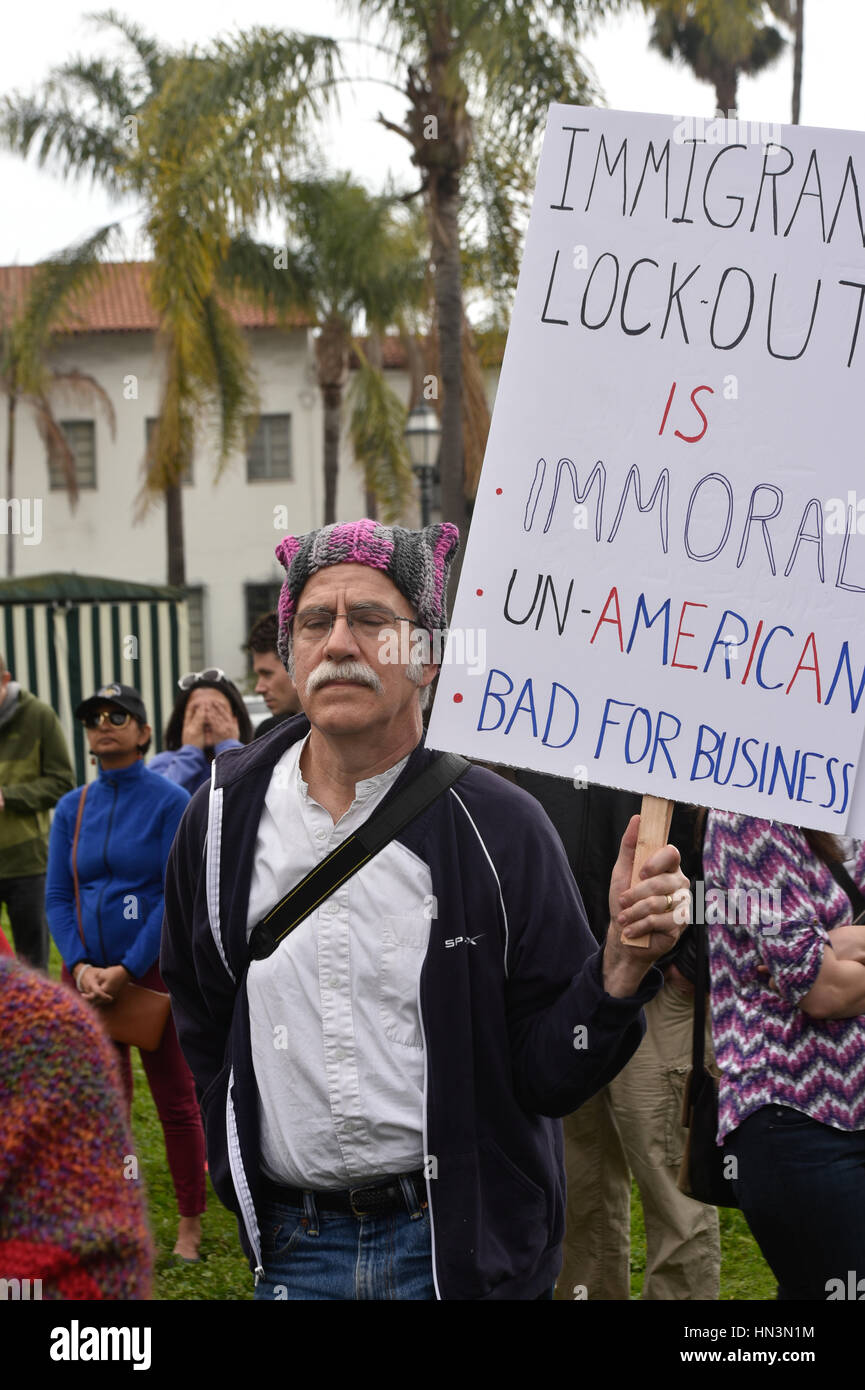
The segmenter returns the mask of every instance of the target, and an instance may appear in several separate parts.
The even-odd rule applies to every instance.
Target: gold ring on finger
[[[666,906],[664,910],[665,912],[669,912],[673,910],[674,904],[674,900],[672,895],[668,893],[666,896]]]

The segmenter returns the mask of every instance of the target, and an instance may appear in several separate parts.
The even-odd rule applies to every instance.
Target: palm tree
[[[166,51],[131,21],[110,11],[96,19],[121,34],[127,50],[124,61],[76,59],[54,70],[39,97],[12,96],[0,109],[0,141],[23,156],[35,149],[39,163],[52,162],[68,177],[97,179],[115,196],[136,199],[144,214],[144,227],[153,249],[151,295],[158,318],[164,377],[158,424],[148,451],[138,515],[157,497],[165,497],[169,584],[185,584],[180,482],[191,461],[196,421],[204,410],[215,406],[219,422],[219,472],[241,440],[256,403],[245,342],[229,308],[235,273],[231,266],[230,249],[264,210],[277,208],[284,192],[284,175],[304,138],[311,116],[325,105],[333,86],[335,50],[333,41],[260,28],[185,54]]]
[[[328,178],[292,182],[288,202],[288,243],[275,254],[275,274],[260,277],[261,288],[282,308],[294,305],[310,312],[321,327],[315,341],[316,370],[324,407],[324,524],[335,521],[343,400],[352,355],[358,366],[351,394],[350,431],[356,460],[364,471],[366,490],[378,497],[388,520],[397,517],[404,508],[413,479],[404,437],[406,410],[387,385],[376,359],[376,335],[399,320],[402,311],[421,302],[426,262],[407,218],[398,216],[399,202],[390,195],[373,196],[346,174]],[[362,326],[373,329],[373,352],[365,352],[357,336]],[[248,287],[256,283],[252,277],[243,278]],[[268,258],[259,261],[263,273]]]
[[[18,403],[26,403],[32,408],[41,438],[64,474],[71,507],[76,505],[78,494],[75,458],[52,407],[51,397],[58,389],[79,397],[95,398],[104,410],[113,436],[115,429],[115,413],[110,399],[96,378],[76,370],[57,370],[48,364],[61,329],[74,319],[75,301],[98,271],[99,259],[117,231],[112,225],[65,252],[36,266],[23,301],[10,293],[0,304],[0,384],[7,397],[6,499],[15,498],[16,436]],[[6,543],[6,575],[14,575],[14,534],[10,525]]]
[[[577,7],[569,0],[409,0],[353,0],[360,16],[378,16],[386,20],[388,40],[395,48],[409,109],[402,124],[378,118],[411,145],[413,162],[419,170],[428,217],[439,349],[438,374],[442,398],[440,471],[444,517],[464,527],[467,523],[463,430],[463,350],[462,225],[464,184],[471,166],[480,171],[476,185],[486,193],[486,208],[492,217],[511,207],[510,176],[533,165],[534,142],[551,100],[590,100],[594,91],[568,33],[576,33],[576,23],[616,7],[615,0],[595,0]]]
[[[714,0],[643,0],[644,7],[652,14],[650,44],[668,60],[684,62],[699,80],[710,83],[715,89],[716,110],[723,115],[736,112],[739,75],[755,75],[770,65],[780,56],[786,41],[782,33],[766,20],[763,0],[726,0],[723,5]],[[787,18],[788,0],[775,0],[769,7],[781,18]]]
[[[804,8],[805,0],[790,0],[794,7],[792,19],[794,34],[794,59],[792,105],[792,123],[797,125],[800,121],[803,59],[804,39]]]

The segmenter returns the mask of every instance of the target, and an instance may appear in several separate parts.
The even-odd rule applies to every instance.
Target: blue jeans
[[[267,1198],[259,1208],[264,1276],[253,1293],[256,1300],[434,1300],[429,1209],[403,1210],[375,1216],[317,1210],[313,1195],[307,1192],[305,1207],[296,1207]]]
[[[727,1137],[726,1146],[738,1161],[738,1174],[734,1182],[735,1193],[748,1224],[778,1282],[779,1300],[826,1301],[834,1280],[847,1284],[850,1270],[857,1279],[865,1277],[865,1131],[846,1132],[818,1122],[790,1107],[770,1104],[751,1115]]]

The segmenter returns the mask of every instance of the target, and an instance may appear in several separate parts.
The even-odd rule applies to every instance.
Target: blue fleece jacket
[[[424,1132],[435,1288],[441,1299],[533,1299],[551,1287],[560,1269],[566,1204],[561,1117],[577,1108],[618,1073],[640,1042],[645,1023],[641,1008],[663,984],[660,972],[651,967],[635,997],[613,998],[604,991],[600,957],[558,836],[535,799],[486,769],[474,767],[400,833],[398,839],[429,866],[435,905],[418,1000],[424,1043]],[[287,748],[310,729],[303,716],[276,727],[266,738],[220,756],[213,785],[195,794],[181,824],[167,867],[161,971],[170,991],[179,1039],[196,1081],[205,1123],[210,1175],[219,1197],[238,1215],[241,1240],[255,1270],[261,1269],[259,1103],[251,1050],[246,984],[248,900],[259,820],[273,767]],[[420,742],[382,805],[387,805],[434,757]],[[478,938],[474,949],[455,949],[455,941]],[[315,913],[296,930],[316,931]]]
[[[195,745],[183,745],[180,749],[161,752],[153,757],[148,765],[151,771],[158,773],[184,788],[190,795],[211,778],[211,761],[202,749]],[[214,756],[230,748],[238,748],[244,746],[236,739],[227,739],[216,744],[213,750]]]
[[[136,979],[142,977],[158,958],[163,906],[165,865],[177,827],[190,797],[187,791],[151,771],[140,762],[119,771],[100,770],[98,778],[88,788],[79,838],[77,857],[84,944],[78,930],[71,856],[74,831],[82,787],[65,795],[57,805],[51,829],[46,882],[46,911],[51,933],[69,970],[82,960],[101,966],[123,964]]]

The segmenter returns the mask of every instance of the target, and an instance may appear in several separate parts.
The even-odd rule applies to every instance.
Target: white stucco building
[[[4,473],[0,530],[15,529],[7,491],[20,500],[23,535],[15,535],[15,576],[64,571],[158,584],[167,583],[165,507],[160,499],[141,522],[133,520],[142,479],[148,424],[158,412],[161,367],[157,349],[155,316],[147,296],[147,265],[131,263],[106,266],[70,331],[61,336],[51,365],[93,376],[110,398],[116,420],[114,435],[104,406],[87,389],[53,391],[50,403],[76,454],[80,493],[75,509],[39,435],[33,410],[21,401],[17,410],[14,487],[10,490]],[[261,408],[259,428],[250,450],[232,457],[216,482],[217,451],[211,429],[199,429],[191,479],[183,489],[186,576],[190,591],[190,653],[194,665],[219,665],[236,680],[245,677],[248,662],[242,649],[251,619],[274,605],[283,572],[272,551],[285,532],[303,532],[321,524],[323,504],[322,408],[314,371],[312,326],[276,329],[257,308],[245,307],[237,313],[246,331]],[[346,443],[341,454],[337,513],[341,520],[364,515],[362,482]],[[31,267],[0,268],[0,304],[20,301]],[[392,370],[388,379],[404,400],[409,389],[405,372]],[[0,458],[7,459],[7,412],[0,417]],[[0,539],[0,567],[5,575],[5,534]]]

